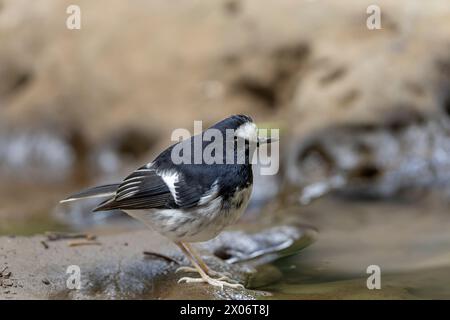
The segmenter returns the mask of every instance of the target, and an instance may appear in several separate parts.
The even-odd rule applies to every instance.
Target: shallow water
[[[276,284],[265,288],[272,293],[271,299],[450,299],[450,278],[449,274],[450,268],[446,267],[432,269],[425,269],[409,272],[388,273],[382,275],[382,284],[380,289],[369,290],[366,285],[367,275],[360,276],[356,275],[350,276],[345,276],[336,274],[332,275],[325,275],[325,274],[313,276],[305,274],[298,270],[292,269],[285,271],[283,280]]]
[[[416,201],[390,202],[350,202],[328,196],[314,203],[308,208],[291,208],[291,213],[298,210],[305,222],[317,226],[319,230],[316,243],[293,257],[281,260],[276,263],[283,275],[281,280],[263,289],[273,293],[272,299],[450,299],[450,215],[446,204],[432,196]],[[381,271],[381,289],[368,290],[366,281],[370,275],[366,272],[369,265],[378,265]]]

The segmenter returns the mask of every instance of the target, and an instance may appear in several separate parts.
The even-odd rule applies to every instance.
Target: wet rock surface
[[[267,229],[253,234],[240,231],[227,231],[212,241],[199,245],[200,251],[207,264],[214,270],[228,272],[248,289],[240,290],[226,288],[222,291],[203,284],[178,284],[177,280],[186,274],[173,272],[181,265],[188,265],[188,261],[171,242],[151,231],[146,230],[116,235],[85,239],[80,235],[50,237],[38,236],[28,238],[22,237],[4,237],[0,239],[0,299],[177,299],[256,299],[265,297],[269,294],[256,289],[280,278],[280,272],[274,267],[263,264],[297,252],[312,242],[314,233],[304,228],[288,226],[280,226]],[[73,289],[76,284],[71,277],[80,270],[80,290]],[[226,252],[230,263],[220,257],[220,252]]]

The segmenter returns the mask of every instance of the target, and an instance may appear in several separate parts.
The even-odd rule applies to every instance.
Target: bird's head
[[[215,124],[212,128],[219,129],[225,135],[227,130],[232,130],[233,134],[232,138],[236,141],[244,141],[248,144],[254,144],[258,147],[262,144],[270,143],[276,140],[267,137],[263,137],[258,135],[258,129],[252,118],[246,115],[233,115]]]

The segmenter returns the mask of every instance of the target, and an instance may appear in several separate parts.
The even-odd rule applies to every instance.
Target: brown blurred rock
[[[399,106],[423,110],[434,107],[436,96],[436,58],[449,50],[450,29],[448,25],[450,11],[445,0],[414,4],[408,1],[380,1],[383,29],[371,31],[366,28],[366,8],[372,2],[355,0],[295,2],[284,0],[261,3],[255,0],[206,2],[185,1],[174,3],[158,0],[131,5],[120,1],[67,1],[45,0],[37,4],[24,0],[2,1],[0,16],[0,75],[5,80],[0,86],[0,111],[2,131],[28,129],[36,129],[62,136],[74,150],[77,162],[82,162],[84,153],[103,148],[141,159],[146,152],[168,145],[171,131],[179,126],[191,129],[193,120],[201,119],[210,124],[232,113],[249,113],[259,121],[285,121],[299,134],[337,122],[376,120],[381,113]],[[69,4],[77,4],[81,7],[82,30],[69,30],[65,27],[66,9]],[[127,145],[138,136],[139,148]],[[127,144],[116,139],[123,136]]]
[[[369,30],[366,26],[366,8],[373,2],[367,1],[342,1],[338,3],[331,1],[321,1],[316,3],[302,13],[304,27],[303,31],[310,36],[308,43],[313,48],[311,57],[302,74],[302,81],[298,84],[288,116],[299,137],[309,133],[315,129],[344,124],[372,123],[385,120],[386,115],[401,109],[406,109],[412,112],[435,112],[439,106],[439,100],[443,90],[450,91],[450,85],[442,86],[443,78],[441,60],[450,61],[450,8],[445,1],[424,2],[400,1],[376,1],[381,10],[381,30]]]

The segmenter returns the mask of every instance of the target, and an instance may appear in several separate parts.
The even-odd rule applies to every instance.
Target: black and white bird
[[[252,192],[253,178],[251,158],[256,147],[263,143],[270,143],[271,139],[258,136],[257,127],[249,116],[241,115],[234,115],[219,122],[200,134],[186,139],[167,148],[153,161],[141,167],[129,175],[120,183],[98,186],[84,190],[69,197],[61,202],[66,202],[89,198],[107,198],[92,211],[121,210],[173,241],[189,259],[195,268],[183,267],[176,271],[199,272],[200,278],[183,277],[178,282],[203,282],[222,288],[226,286],[237,288],[242,286],[221,273],[210,270],[200,256],[189,243],[207,241],[217,236],[224,228],[237,220],[245,210]],[[223,148],[223,155],[216,150],[210,153],[222,160],[211,164],[194,161],[194,154],[213,147]],[[181,154],[189,161],[173,162],[175,149],[182,150]],[[212,129],[222,134],[223,139],[206,138],[207,132]],[[200,141],[201,150],[194,149],[195,141]]]

